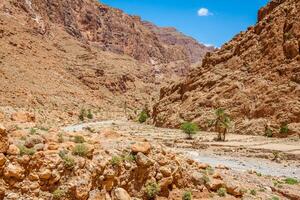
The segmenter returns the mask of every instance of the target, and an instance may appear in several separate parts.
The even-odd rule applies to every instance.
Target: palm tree
[[[218,131],[218,137],[215,139],[218,141],[225,141],[225,137],[228,130],[230,126],[230,121],[231,121],[229,116],[225,111],[223,108],[219,108],[215,111],[216,119],[214,120],[215,130],[217,133]]]

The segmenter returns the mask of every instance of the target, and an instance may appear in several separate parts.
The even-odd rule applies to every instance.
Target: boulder
[[[42,136],[37,135],[34,135],[30,136],[30,137],[26,139],[25,144],[25,146],[29,148],[33,148],[35,145],[39,144],[43,144],[44,142],[44,138],[40,137]]]
[[[24,174],[25,170],[18,164],[9,163],[4,169],[4,177],[9,178],[22,179],[24,178]]]
[[[140,143],[136,143],[131,146],[131,151],[134,153],[138,153],[140,152],[144,154],[148,154],[150,152],[151,148],[151,144],[148,142],[138,142]]]
[[[20,154],[20,150],[17,146],[12,144],[13,145],[9,145],[9,147],[7,151],[7,154],[10,155],[19,155]]]
[[[224,182],[224,181],[216,179],[214,179],[208,183],[208,186],[210,190],[215,191],[216,191],[220,188],[226,186]]]
[[[116,188],[112,193],[112,200],[131,200],[131,197],[130,196],[125,189],[121,188]]]
[[[170,167],[168,166],[162,166],[162,168],[161,166],[159,170],[164,177],[169,177],[172,173],[172,171]]]
[[[7,134],[6,128],[1,124],[0,125],[0,153],[6,153],[9,147],[8,139]]]
[[[138,166],[141,167],[148,167],[152,165],[153,165],[153,161],[145,155],[143,153],[139,152],[137,155],[136,160]]]
[[[30,122],[35,122],[35,115],[31,113],[25,112],[15,112],[17,113],[13,113],[11,116],[11,118],[14,122],[15,121],[23,123]]]
[[[39,174],[39,178],[42,179],[47,180],[51,178],[52,174],[51,170],[47,169],[42,169],[40,173]]]
[[[4,165],[5,164],[7,159],[6,158],[4,154],[2,153],[0,153],[0,167]]]

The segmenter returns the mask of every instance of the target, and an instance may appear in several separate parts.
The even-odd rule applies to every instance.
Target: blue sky
[[[122,9],[129,14],[141,16],[143,20],[150,21],[160,26],[171,26],[176,28],[185,34],[193,37],[203,44],[212,44],[215,46],[219,47],[223,44],[231,39],[235,35],[241,31],[246,30],[248,26],[254,25],[256,21],[258,9],[266,4],[269,0],[99,0],[101,2],[116,8]]]

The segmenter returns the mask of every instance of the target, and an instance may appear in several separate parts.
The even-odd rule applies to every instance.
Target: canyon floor
[[[200,131],[189,140],[181,130],[154,127],[153,125],[143,124],[122,117],[121,113],[116,114],[111,112],[109,117],[94,115],[93,119],[75,120],[75,115],[71,121],[65,120],[60,122],[48,120],[28,112],[20,112],[6,109],[2,116],[3,126],[0,126],[1,139],[0,168],[0,199],[51,199],[106,200],[149,199],[148,182],[157,184],[160,189],[155,194],[158,200],[180,200],[187,191],[191,191],[194,200],[207,199],[262,199],[266,200],[287,199],[300,199],[300,161],[299,136],[284,138],[271,138],[260,136],[248,135],[228,134],[225,142],[215,142],[216,133]]]
[[[180,130],[176,129],[159,128],[151,125],[146,125],[124,119],[108,120],[83,123],[61,127],[64,132],[81,132],[85,130],[91,130],[98,133],[109,131],[119,134],[112,136],[122,138],[114,144],[116,149],[122,144],[127,143],[128,146],[134,141],[145,141],[163,146],[165,150],[200,163],[204,163],[217,169],[228,176],[241,182],[246,181],[251,190],[265,191],[270,190],[270,196],[278,194],[284,199],[283,195],[288,199],[299,199],[300,195],[299,191],[287,191],[290,189],[280,189],[276,188],[279,181],[279,188],[284,187],[280,184],[280,180],[290,177],[300,180],[300,138],[297,136],[289,138],[271,138],[260,136],[255,136],[232,134],[228,134],[226,142],[217,142],[213,140],[217,135],[216,133],[200,131],[191,139],[187,139],[186,135]],[[260,198],[252,195],[247,196],[250,199],[266,199],[268,195],[262,194]]]

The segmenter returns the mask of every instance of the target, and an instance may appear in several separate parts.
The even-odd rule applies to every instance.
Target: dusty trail
[[[180,130],[160,128],[147,125],[143,125],[125,120],[106,120],[103,121],[84,123],[67,126],[62,128],[65,132],[76,132],[81,131],[84,129],[91,128],[98,131],[106,129],[111,129],[120,132],[124,136],[132,138],[144,138],[152,142],[163,144],[177,153],[186,155],[196,161],[207,163],[213,166],[224,165],[232,169],[233,170],[242,172],[250,170],[255,171],[264,175],[270,175],[280,177],[294,177],[300,179],[300,148],[299,140],[279,139],[260,137],[262,136],[228,135],[228,142],[213,142],[212,140],[215,135],[215,133],[201,132],[196,136],[194,140],[186,140],[184,135]],[[285,156],[275,162],[271,158],[275,151]]]

